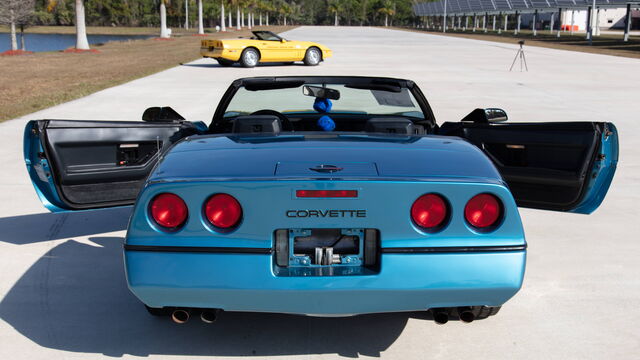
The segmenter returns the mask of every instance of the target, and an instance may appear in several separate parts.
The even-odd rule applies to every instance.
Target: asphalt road
[[[540,48],[525,48],[530,72],[507,72],[518,46],[373,28],[304,27],[285,33],[288,38],[315,40],[332,47],[336,56],[315,68],[300,66],[263,66],[253,69],[218,67],[213,60],[200,60],[17,119],[0,124],[0,329],[0,359],[64,359],[132,356],[169,357],[201,356],[234,358],[242,356],[302,359],[381,356],[388,359],[469,358],[637,359],[640,352],[640,260],[640,210],[640,120],[638,112],[640,60]],[[44,118],[91,119],[139,119],[146,106],[169,105],[191,120],[209,120],[222,93],[233,79],[246,76],[289,74],[381,75],[414,79],[427,95],[439,121],[456,121],[476,107],[502,107],[513,121],[614,121],[620,133],[621,153],[619,168],[608,196],[599,210],[589,216],[530,210],[521,210],[529,245],[527,270],[523,289],[494,317],[469,324],[453,321],[440,327],[419,313],[371,315],[349,318],[327,319],[269,314],[227,314],[213,326],[194,321],[182,326],[149,316],[126,287],[120,249],[128,216],[127,208],[57,215],[48,213],[39,203],[29,181],[22,158],[22,130],[26,120]]]

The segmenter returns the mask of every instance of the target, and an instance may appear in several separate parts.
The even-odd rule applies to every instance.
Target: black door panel
[[[150,123],[144,122],[47,120],[38,121],[39,136],[52,170],[59,196],[68,209],[84,209],[132,204],[149,173],[155,165],[161,152],[175,142],[182,138],[195,132],[190,123],[184,122]]]
[[[463,137],[484,151],[494,163],[509,186],[519,206],[546,209],[568,211],[576,207],[583,198],[585,186],[599,151],[604,123],[579,122],[559,123],[461,123],[445,123],[440,129],[440,134]]]

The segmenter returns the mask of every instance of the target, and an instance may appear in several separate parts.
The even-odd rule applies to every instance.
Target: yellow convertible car
[[[221,66],[230,66],[237,62],[246,67],[255,67],[258,63],[275,62],[282,62],[291,63],[297,61],[303,61],[305,65],[314,66],[332,55],[332,50],[320,44],[306,41],[295,41],[287,40],[269,31],[253,31],[254,36],[249,39],[244,38],[224,40],[201,40],[201,56],[216,59]]]

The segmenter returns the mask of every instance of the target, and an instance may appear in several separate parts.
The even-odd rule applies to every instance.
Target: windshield
[[[420,119],[424,119],[424,114],[410,91],[406,88],[402,88],[398,91],[377,90],[353,88],[340,84],[330,84],[325,86],[339,92],[339,99],[331,100],[331,114],[344,114],[395,115],[406,116]],[[315,97],[303,94],[303,86],[292,88],[251,91],[241,86],[236,92],[226,109],[224,117],[231,117],[241,115],[247,115],[260,110],[274,110],[283,114],[306,113],[318,113],[314,108]],[[307,84],[305,85],[322,87],[322,84]]]
[[[252,33],[255,35],[256,39],[266,41],[280,41],[281,39],[282,38],[278,36],[271,32],[267,31],[256,31]]]

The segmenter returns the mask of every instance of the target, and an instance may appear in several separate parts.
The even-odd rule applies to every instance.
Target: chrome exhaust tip
[[[171,317],[172,321],[178,324],[183,324],[188,322],[190,318],[190,312],[192,312],[188,309],[177,309],[172,312]]]
[[[432,311],[433,318],[436,324],[442,325],[447,323],[449,320],[449,312],[447,309],[441,308],[437,308],[439,309],[434,309],[430,310]]]
[[[200,319],[205,323],[209,324],[213,323],[217,320],[220,310],[216,309],[211,309],[213,310],[204,310],[201,312]]]
[[[470,323],[475,320],[475,315],[473,312],[471,307],[460,307],[457,309],[459,318],[462,322],[469,323]]]

